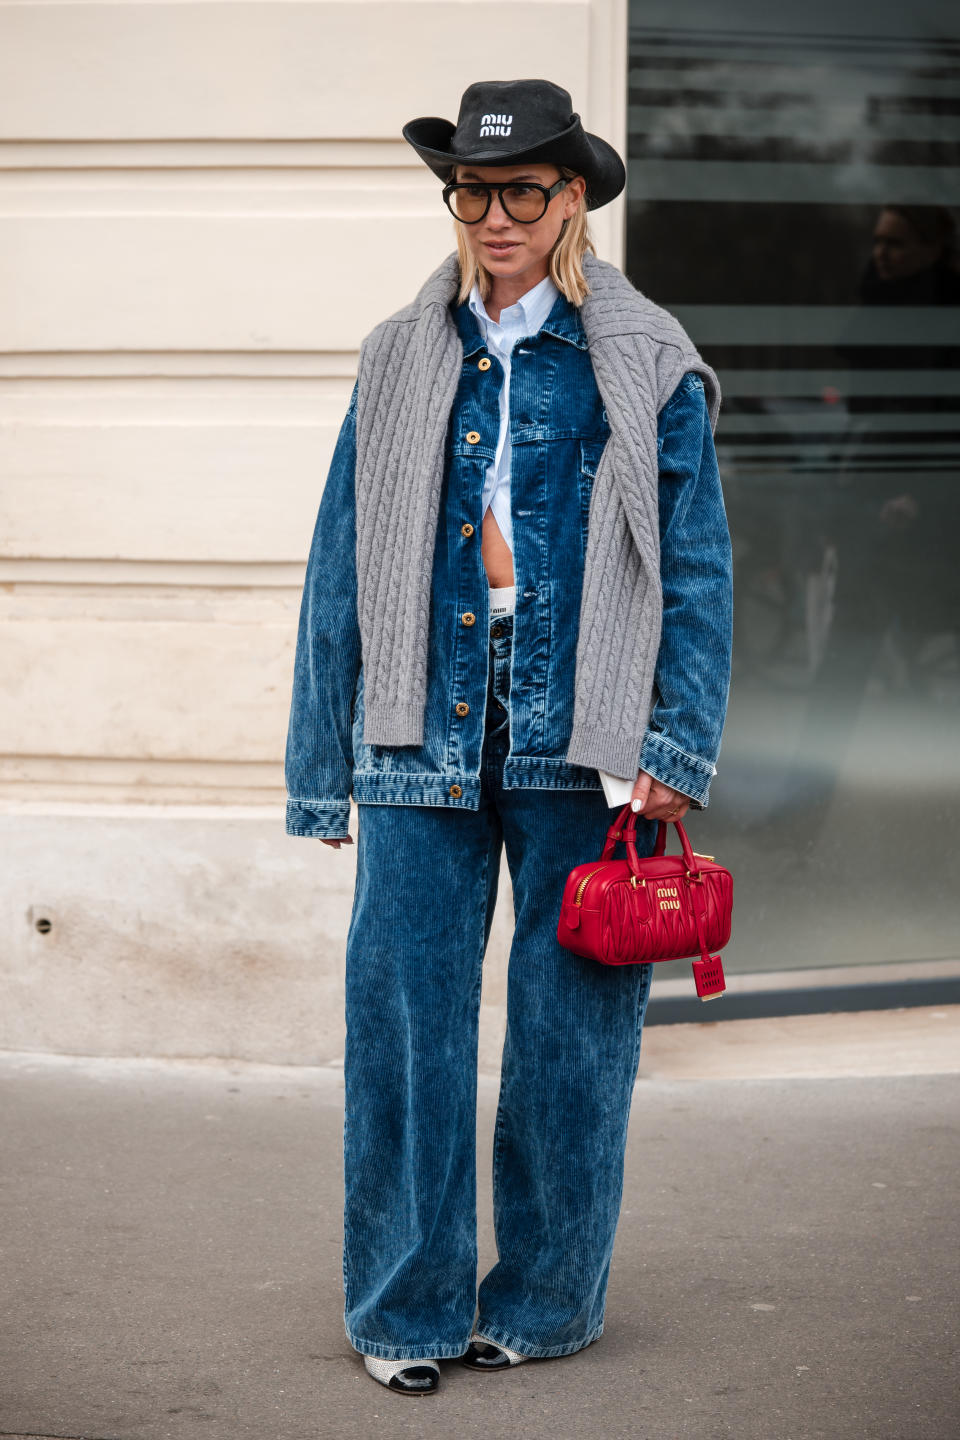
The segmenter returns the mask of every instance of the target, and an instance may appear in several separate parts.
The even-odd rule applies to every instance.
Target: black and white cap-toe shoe
[[[475,1333],[471,1338],[467,1350],[462,1358],[462,1363],[468,1368],[481,1371],[498,1371],[513,1367],[531,1358],[506,1347],[492,1342]]]
[[[435,1360],[426,1359],[386,1360],[364,1355],[363,1359],[366,1372],[386,1387],[397,1393],[412,1395],[424,1395],[436,1392],[439,1385],[439,1366]]]

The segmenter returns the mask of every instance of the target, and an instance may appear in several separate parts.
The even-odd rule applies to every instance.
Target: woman
[[[566,91],[544,80],[475,83],[463,95],[458,121],[412,120],[403,133],[444,184],[458,245],[409,304],[363,340],[357,380],[319,508],[302,605],[287,756],[287,832],[347,844],[351,792],[358,806],[357,878],[346,956],[345,1282],[347,1335],[375,1379],[406,1394],[436,1390],[441,1358],[489,1371],[580,1350],[599,1337],[621,1190],[627,1123],[652,966],[608,970],[566,952],[555,940],[562,885],[571,866],[599,853],[612,819],[605,794],[642,812],[637,834],[651,852],[657,821],[705,807],[727,703],[731,633],[730,548],[712,438],[720,397],[716,379],[678,323],[592,252],[586,211],[615,199],[626,178],[617,152],[583,128]],[[475,1113],[479,983],[505,845],[516,910],[493,1162],[498,1263],[476,1288]]]

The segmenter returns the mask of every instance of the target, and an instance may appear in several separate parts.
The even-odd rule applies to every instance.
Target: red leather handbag
[[[654,854],[640,859],[636,849],[637,814],[626,804],[609,830],[600,859],[573,867],[566,880],[557,931],[558,942],[572,952],[610,966],[696,957],[692,967],[697,993],[702,1000],[714,999],[726,989],[720,956],[712,953],[730,941],[733,883],[731,873],[711,857],[693,852],[682,822],[674,821],[683,852],[680,856],[665,854],[667,822],[659,821]],[[619,839],[626,843],[626,859],[612,858]]]

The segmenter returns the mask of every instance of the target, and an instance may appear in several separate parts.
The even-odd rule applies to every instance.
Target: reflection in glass
[[[960,566],[955,555],[960,518],[960,266],[955,219],[960,187],[960,11],[943,3],[863,7],[850,0],[781,12],[743,0],[724,6],[631,3],[627,270],[636,285],[679,316],[720,377],[725,401],[716,437],[735,548],[735,671],[727,730],[709,810],[697,823],[705,848],[728,860],[738,873],[737,911],[728,969],[748,970],[960,957],[960,917],[948,860],[960,837]]]

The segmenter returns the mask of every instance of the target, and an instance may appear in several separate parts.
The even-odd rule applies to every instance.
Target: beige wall
[[[187,4],[0,4],[0,674],[0,795],[21,860],[4,883],[15,1018],[0,1023],[0,1044],[123,1051],[202,1052],[203,1034],[170,1018],[148,1033],[131,1021],[153,973],[162,908],[164,945],[202,946],[214,976],[252,926],[230,900],[246,886],[236,826],[269,851],[273,914],[301,913],[301,869],[327,865],[326,927],[310,959],[309,982],[328,1020],[315,1054],[337,1053],[337,969],[350,859],[279,833],[283,751],[299,585],[323,479],[353,377],[358,342],[371,325],[405,301],[453,243],[437,182],[398,134],[414,114],[455,115],[461,89],[474,78],[545,74],[569,87],[587,125],[624,147],[626,0],[522,0]],[[142,859],[137,886],[140,923],[117,922],[116,825]],[[279,924],[256,941],[265,976],[297,962],[303,940]],[[193,903],[191,868],[197,845],[217,869],[221,907]],[[310,1058],[275,1017],[251,1049],[261,1058]],[[599,253],[621,260],[621,202],[595,217]],[[210,1030],[215,1053],[243,1053],[243,1025]],[[51,1006],[75,1013],[50,1028],[35,1001],[41,981]],[[35,906],[61,912],[53,931],[37,939]],[[80,962],[100,967],[97,983],[77,984]],[[131,1000],[119,1001],[121,955]]]

